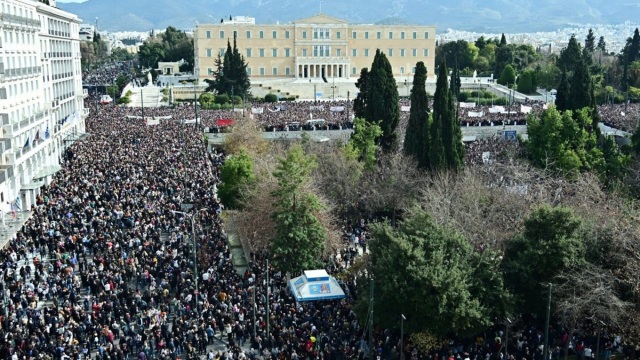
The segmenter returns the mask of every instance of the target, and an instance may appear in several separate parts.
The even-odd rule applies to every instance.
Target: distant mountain
[[[640,2],[636,0],[433,0],[353,0],[346,1],[324,0],[323,13],[355,23],[373,23],[392,20],[397,23],[434,24],[441,30],[449,28],[482,32],[522,32],[547,31],[564,27],[571,23],[618,24],[627,21],[638,21],[640,13]],[[100,0],[89,0],[82,3],[57,3],[60,8],[78,15],[86,22],[93,23],[97,16],[99,29],[111,31],[147,31],[165,28],[170,25],[183,30],[195,28],[195,23],[213,23],[231,15],[243,15],[255,17],[258,23],[288,22],[317,14],[320,8],[319,1],[302,0]]]

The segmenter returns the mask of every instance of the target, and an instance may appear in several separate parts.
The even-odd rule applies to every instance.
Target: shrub
[[[265,96],[264,101],[270,103],[274,103],[278,101],[278,98],[276,94],[270,93],[266,95]]]
[[[229,96],[226,94],[220,94],[216,96],[215,97],[215,103],[218,104],[225,104],[229,102],[230,100]]]
[[[234,97],[233,95],[232,102],[234,104],[241,104],[243,101],[242,97],[241,97],[237,95],[235,95]]]
[[[461,102],[466,102],[468,99],[470,95],[470,93],[468,92],[460,92],[458,95],[458,101]]]

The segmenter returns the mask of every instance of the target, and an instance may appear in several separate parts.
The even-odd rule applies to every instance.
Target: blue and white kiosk
[[[307,270],[303,272],[303,275],[289,280],[289,284],[290,290],[298,302],[311,301],[340,299],[346,297],[344,292],[336,280],[328,274],[325,270],[321,269],[322,270]]]

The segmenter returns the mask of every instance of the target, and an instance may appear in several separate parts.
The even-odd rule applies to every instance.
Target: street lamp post
[[[512,322],[509,318],[505,318],[506,322],[505,339],[504,347],[505,345],[505,359],[508,360],[509,360],[508,350],[509,334],[509,327]]]
[[[198,298],[199,294],[198,281],[197,258],[197,247],[195,227],[195,214],[189,214],[185,212],[172,210],[171,212],[175,214],[180,214],[186,217],[191,217],[192,233],[192,238],[194,253],[193,257],[194,265],[193,269],[194,273],[195,289],[195,297],[196,305],[195,307],[196,315],[199,315],[199,303]],[[203,211],[208,209],[199,209]]]
[[[404,340],[403,342],[404,334],[404,320],[406,320],[405,316],[402,313],[401,315],[401,330],[400,349],[400,360],[404,360],[404,353],[403,348]]]
[[[544,338],[544,345],[543,360],[547,360],[548,358],[548,353],[549,351],[548,346],[549,338],[548,340],[549,334],[550,310],[551,306],[551,293],[552,285],[550,282],[548,285],[548,299],[546,317],[545,327]]]

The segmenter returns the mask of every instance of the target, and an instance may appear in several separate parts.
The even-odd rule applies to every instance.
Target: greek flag
[[[23,147],[24,148],[25,148],[29,147],[30,141],[29,137],[27,137],[27,139]]]
[[[45,133],[45,139],[49,139],[50,135],[49,127],[47,126]]]
[[[21,211],[21,201],[20,196],[18,196],[15,201],[15,206],[16,210]]]

